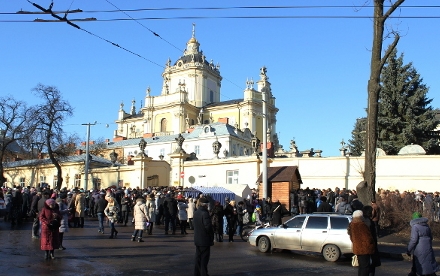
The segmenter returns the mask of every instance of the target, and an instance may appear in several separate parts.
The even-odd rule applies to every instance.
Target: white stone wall
[[[376,188],[405,191],[413,191],[417,190],[430,191],[440,191],[440,156],[382,156],[377,158],[377,169]],[[285,166],[298,166],[303,182],[302,187],[325,189],[330,188],[334,190],[335,187],[351,189],[355,189],[357,184],[363,180],[362,175],[364,168],[364,157],[331,157],[329,158],[277,158],[271,160],[270,167]],[[185,186],[191,186],[187,179],[193,175],[196,181],[195,186],[200,185],[228,187],[226,183],[226,171],[231,170],[239,170],[239,185],[247,185],[251,188],[257,188],[255,183],[259,174],[257,162],[255,157],[239,157],[216,160],[185,162]],[[173,167],[173,171],[177,168]]]

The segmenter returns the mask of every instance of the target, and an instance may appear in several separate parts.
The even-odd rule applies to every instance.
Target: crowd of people
[[[375,199],[366,204],[360,202],[355,190],[339,189],[300,189],[290,193],[290,211],[276,199],[265,198],[260,199],[256,191],[244,199],[237,202],[226,197],[223,202],[215,201],[210,195],[200,194],[194,198],[185,196],[184,190],[180,187],[118,188],[114,187],[98,190],[94,189],[87,191],[81,188],[68,189],[33,188],[12,187],[0,189],[0,199],[4,200],[6,208],[4,220],[10,222],[12,227],[26,219],[33,219],[32,238],[40,240],[45,259],[55,258],[55,249],[64,250],[63,241],[64,235],[71,228],[84,228],[85,217],[96,217],[98,221],[98,233],[105,234],[107,221],[111,239],[116,238],[118,233],[116,226],[125,228],[130,221],[135,229],[131,237],[132,241],[143,242],[143,234],[153,235],[153,226],[163,225],[165,235],[174,235],[180,227],[180,235],[186,235],[188,229],[194,230],[196,250],[196,271],[207,271],[207,263],[209,259],[209,247],[215,242],[223,242],[225,235],[229,242],[233,242],[236,235],[240,235],[244,225],[252,221],[257,225],[268,221],[271,226],[282,225],[282,216],[319,212],[333,212],[352,215],[353,220],[348,229],[353,245],[353,253],[359,257],[359,275],[374,275],[376,267],[380,265],[377,247],[377,240],[379,236],[381,210]],[[438,193],[406,192],[379,190],[377,194],[382,206],[388,203],[399,209],[399,204],[405,204],[415,211],[411,224],[412,230],[408,253],[414,255],[413,273],[431,271],[433,253],[432,248],[432,235],[427,224],[428,219],[439,222],[440,198]],[[211,241],[207,244],[205,235],[204,239],[195,236],[203,226]],[[200,221],[196,221],[198,209],[200,214]],[[209,228],[205,223],[209,218]]]

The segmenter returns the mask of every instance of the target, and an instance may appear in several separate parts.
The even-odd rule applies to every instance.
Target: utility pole
[[[267,107],[266,96],[267,96],[266,92],[266,88],[265,86],[262,90],[262,109],[263,138],[263,142],[262,158],[263,156],[262,163],[263,167],[262,170],[263,192],[263,198],[267,199],[268,193],[267,172]]]
[[[81,125],[87,125],[87,134],[86,151],[85,170],[85,176],[84,185],[83,185],[85,192],[88,188],[88,183],[89,165],[89,152],[90,134],[90,126],[92,125],[96,125],[97,121],[93,122],[95,123],[86,123]]]

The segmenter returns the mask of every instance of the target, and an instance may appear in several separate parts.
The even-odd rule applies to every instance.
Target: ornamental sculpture
[[[175,151],[175,153],[185,153],[185,152],[182,148],[183,143],[185,139],[179,132],[179,134],[177,138],[175,138],[175,140],[177,143],[177,147]]]
[[[217,159],[219,158],[218,155],[222,146],[222,145],[218,140],[216,136],[216,141],[214,141],[212,145],[214,154],[215,154]]]

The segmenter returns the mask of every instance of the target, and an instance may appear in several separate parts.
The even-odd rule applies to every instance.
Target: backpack
[[[249,214],[247,213],[245,213],[243,217],[243,224],[245,224],[249,223]]]
[[[254,222],[256,221],[256,214],[255,212],[252,214],[251,221]]]

